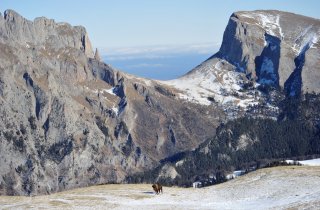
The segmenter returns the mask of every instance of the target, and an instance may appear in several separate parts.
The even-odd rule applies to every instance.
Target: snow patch
[[[301,32],[296,39],[294,44],[292,47],[293,51],[298,55],[308,46],[311,48],[315,48],[314,45],[315,44],[318,42],[319,38],[319,30],[318,33],[312,32],[310,32],[313,27],[314,26],[310,25]]]
[[[280,16],[278,15],[276,19],[276,24],[278,27],[279,33],[282,39],[284,38],[284,33],[283,35],[282,29],[280,25]]]
[[[296,44],[299,40],[300,39],[304,37],[312,28],[314,26],[311,25],[309,26],[302,31],[298,36],[295,41]]]
[[[119,114],[119,109],[116,107],[112,107],[112,111],[117,115]]]
[[[84,88],[88,91],[90,91],[96,94],[103,94],[104,92],[109,94],[117,96],[116,95],[114,92],[115,88],[107,89],[93,89],[93,90],[86,86]]]
[[[299,163],[303,165],[310,166],[320,166],[320,158],[316,158],[318,159],[313,159],[300,161],[288,160],[285,161],[286,163],[291,164],[295,163]]]
[[[225,64],[231,66],[231,64],[227,63],[222,63],[227,61],[215,60],[208,60],[200,65],[190,73],[180,78],[174,80],[164,81],[158,81],[164,84],[172,86],[181,91],[178,95],[180,98],[191,102],[200,104],[208,106],[215,102],[225,105],[238,107],[239,106],[243,108],[257,104],[257,103],[253,97],[239,97],[243,96],[241,84],[243,80],[241,77],[242,73],[234,71],[223,69]],[[232,65],[235,70],[239,67]]]
[[[116,95],[114,92],[115,88],[110,88],[112,89],[103,89],[102,92],[104,92],[108,93],[112,95]]]
[[[317,35],[314,35],[311,42],[310,48],[317,48],[313,46],[315,45],[313,44],[316,44],[318,42],[319,38]]]
[[[50,201],[54,201],[68,204],[70,203],[74,203],[72,201],[60,198],[56,198],[54,199],[50,199]]]
[[[278,14],[277,16],[271,15],[260,14],[258,15],[260,18],[260,23],[261,23],[263,28],[265,29],[267,33],[273,36],[278,36],[279,34],[282,39],[284,36],[283,32],[282,34],[282,29],[280,25],[280,17]]]
[[[320,158],[316,159],[313,159],[301,161],[298,162],[301,163],[302,165],[313,166],[320,166]]]
[[[241,16],[244,17],[258,21],[258,24],[255,24],[263,28],[266,32],[267,33],[273,36],[276,36],[281,38],[282,40],[284,37],[284,33],[283,35],[282,29],[280,23],[280,15],[276,15],[259,13],[249,12],[251,13],[241,13]],[[265,41],[265,47],[267,43]]]

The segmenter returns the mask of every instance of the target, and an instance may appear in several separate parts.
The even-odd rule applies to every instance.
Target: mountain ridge
[[[83,27],[73,27],[67,24],[59,24],[44,18],[36,19],[32,23],[11,10],[7,10],[5,18],[0,17],[0,44],[3,49],[0,53],[0,101],[1,105],[0,160],[0,194],[15,195],[30,195],[45,194],[95,184],[123,182],[126,176],[157,165],[159,160],[184,150],[192,150],[214,133],[213,128],[219,123],[215,116],[224,116],[214,107],[203,107],[181,101],[176,104],[175,93],[157,82],[136,77],[119,71],[93,58],[93,53],[88,36]],[[209,116],[201,115],[208,112]],[[191,121],[191,116],[197,121]]]

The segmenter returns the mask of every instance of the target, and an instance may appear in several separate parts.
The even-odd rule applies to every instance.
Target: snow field
[[[227,182],[209,187],[196,189],[192,188],[164,187],[164,194],[155,195],[150,184],[124,185],[126,184],[112,185],[103,185],[77,189],[54,194],[46,196],[28,197],[12,197],[4,196],[0,197],[0,209],[25,209],[29,208],[38,209],[137,209],[141,210],[148,209],[173,209],[177,210],[182,209],[279,209],[296,208],[316,209],[320,203],[320,167],[300,166],[288,166],[263,169],[250,173]]]

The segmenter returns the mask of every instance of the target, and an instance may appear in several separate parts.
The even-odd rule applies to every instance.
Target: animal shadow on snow
[[[155,192],[151,191],[145,191],[142,193],[147,194],[155,194]]]

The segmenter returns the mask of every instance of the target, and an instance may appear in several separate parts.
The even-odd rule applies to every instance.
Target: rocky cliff
[[[176,98],[176,91],[157,82],[128,75],[100,62],[98,53],[94,56],[88,35],[84,28],[54,21],[46,18],[37,18],[33,21],[27,20],[12,10],[7,10],[0,18],[0,117],[0,195],[34,195],[50,193],[72,188],[104,183],[122,182],[126,176],[156,166],[160,160],[185,150],[192,150],[214,133],[219,120],[223,119],[224,115],[219,108],[198,105]]]
[[[301,92],[314,92],[318,93],[320,90],[320,83],[318,82],[320,78],[319,67],[320,49],[320,20],[285,12],[275,11],[255,11],[253,12],[236,12],[231,16],[224,34],[223,42],[220,49],[218,57],[223,58],[237,67],[239,71],[243,71],[251,78],[262,84],[268,84],[286,89],[287,93],[291,95],[297,95]]]
[[[154,81],[123,73],[100,61],[98,52],[94,54],[86,30],[82,27],[61,23],[45,18],[37,18],[32,21],[27,20],[12,10],[7,10],[0,18],[0,118],[0,195],[31,195],[46,194],[72,188],[104,183],[123,182],[127,176],[156,167],[161,162],[176,156],[181,152],[193,150],[213,136],[218,125],[231,119],[245,115],[276,118],[278,113],[278,92],[264,93],[258,88],[263,84],[284,88],[290,94],[295,95],[301,90],[319,92],[318,82],[319,72],[315,65],[319,63],[318,50],[319,21],[287,13],[272,11],[238,12],[232,15],[226,30],[223,43],[218,53],[181,78],[170,81]],[[292,19],[299,23],[293,30],[290,24]]]

